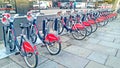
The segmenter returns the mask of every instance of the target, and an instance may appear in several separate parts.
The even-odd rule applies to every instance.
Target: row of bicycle
[[[59,54],[59,53],[61,50],[61,41],[59,36],[51,33],[48,33],[46,29],[46,22],[44,19],[42,23],[43,23],[43,33],[42,35],[38,29],[37,22],[37,16],[34,16],[34,19],[32,13],[30,12],[27,13],[27,19],[31,22],[25,23],[20,23],[19,26],[21,29],[22,30],[16,30],[15,26],[14,25],[15,23],[14,18],[16,18],[16,14],[13,18],[11,15],[12,14],[6,13],[2,14],[2,18],[1,21],[4,25],[3,26],[3,32],[4,42],[7,52],[11,53],[16,52],[16,55],[20,54],[24,59],[26,64],[29,66],[27,67],[33,68],[37,67],[38,61],[38,53],[39,55],[37,48],[36,44],[35,44],[37,40],[37,37],[41,40],[42,44],[41,46],[44,47],[46,47],[49,52],[51,55],[55,55]],[[17,36],[17,32],[15,31],[22,32],[22,34],[21,32],[19,39]]]
[[[45,18],[42,23],[42,34],[38,29],[39,27],[37,25],[37,18],[38,14],[33,14],[31,11],[27,13],[27,20],[30,22],[26,23],[20,23],[20,26],[21,30],[16,30],[18,31],[22,31],[22,33],[20,35],[20,41],[18,41],[15,28],[14,27],[14,17],[16,16],[12,17],[9,13],[4,13],[1,20],[4,25],[3,28],[4,43],[7,50],[9,50],[11,52],[15,52],[17,49],[17,53],[15,54],[20,54],[24,59],[26,63],[29,67],[34,68],[37,66],[38,62],[38,53],[36,44],[35,44],[37,40],[37,36],[42,42],[42,46],[47,48],[47,49],[51,55],[56,55],[60,53],[61,49],[61,43],[60,34],[64,31],[62,30],[66,29],[66,31],[71,33],[74,38],[78,40],[81,40],[88,36],[92,33],[96,31],[98,27],[98,26],[102,26],[106,25],[109,21],[114,19],[118,16],[117,15],[116,13],[112,13],[109,11],[103,10],[105,11],[94,11],[83,13],[85,12],[77,12],[66,16],[66,15],[59,16],[59,18],[51,19]],[[57,34],[51,33],[49,32],[51,31],[55,31],[56,33]],[[49,25],[52,24],[52,26]],[[53,23],[50,23],[51,22]]]
[[[94,10],[93,12],[93,10],[85,12],[84,11],[76,12],[70,13],[72,12],[67,13],[67,15],[63,15],[59,14],[60,15],[59,19],[56,19],[58,20],[54,22],[52,27],[54,27],[56,26],[58,28],[57,31],[59,35],[64,31],[65,28],[66,30],[66,31],[71,33],[74,38],[78,40],[81,40],[95,32],[98,28],[100,26],[105,26],[108,22],[113,20],[116,19],[117,15],[117,13],[111,13],[113,12],[105,9],[103,10]],[[57,23],[57,25],[53,25],[55,24]],[[52,28],[54,29],[56,28]]]

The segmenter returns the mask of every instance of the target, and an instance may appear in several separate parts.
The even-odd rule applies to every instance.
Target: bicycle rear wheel
[[[10,50],[11,52],[15,50],[16,48],[15,44],[14,39],[15,38],[11,31],[9,33],[9,39],[7,40],[8,42],[8,46],[9,44]]]
[[[64,28],[60,20],[59,19],[57,25],[54,24],[56,23],[52,23],[52,30],[55,31],[55,27],[57,26],[57,32],[59,35],[63,32]]]
[[[59,54],[59,53],[61,50],[61,43],[59,42],[53,42],[51,43],[47,43],[46,46],[47,49],[51,55],[55,55]]]
[[[33,44],[37,41],[37,36],[35,28],[32,28],[32,32],[30,34],[30,40],[31,40]]]
[[[58,19],[58,27],[57,27],[58,29],[58,33],[59,35],[62,34],[63,30],[64,32],[64,27],[60,21]]]
[[[72,36],[77,40],[83,40],[87,35],[87,31],[84,27],[84,29],[79,30],[81,29],[77,29],[72,32]]]

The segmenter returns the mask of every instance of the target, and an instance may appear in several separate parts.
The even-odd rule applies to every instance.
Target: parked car
[[[77,2],[76,4],[76,8],[85,8],[85,3],[83,2]]]
[[[36,8],[44,9],[48,9],[48,5],[47,2],[41,1],[39,2],[41,3],[34,4],[33,7]]]
[[[112,5],[110,4],[101,4],[97,7],[100,8],[112,8]]]
[[[61,1],[60,8],[60,9],[64,8],[62,9],[66,9],[70,8],[70,6],[69,2],[64,2],[62,3]]]
[[[87,6],[85,7],[90,8],[95,8],[95,4],[91,2],[87,3]]]

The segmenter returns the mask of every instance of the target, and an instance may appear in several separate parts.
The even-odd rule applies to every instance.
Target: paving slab
[[[0,68],[24,68],[14,62],[10,62],[12,63],[6,65]]]
[[[92,54],[87,57],[87,59],[98,62],[99,63],[104,64],[107,58],[107,55],[95,52],[92,53]]]
[[[120,34],[119,32],[109,31],[110,30],[103,31],[105,30],[99,30],[99,31],[104,33],[107,34],[115,35],[119,36]],[[112,27],[112,26],[111,25],[111,27]]]
[[[49,60],[44,63],[38,66],[37,68],[68,68],[55,62],[50,60]]]
[[[85,42],[88,42],[90,44],[96,44],[101,40],[94,38],[90,38]]]
[[[54,61],[66,67],[71,68],[84,68],[89,61],[89,60],[83,58],[69,53],[64,51],[61,51],[63,52],[57,55],[51,56],[53,55],[46,55],[48,54],[44,55],[49,58],[49,59]]]
[[[68,52],[76,55],[79,56],[86,58],[89,54],[90,56],[90,54],[92,51],[81,47],[72,45],[73,46],[70,46],[64,49],[64,50]]]
[[[87,40],[78,40],[71,39],[65,43],[69,43],[73,45],[77,45],[80,46],[86,44],[84,43],[89,43],[85,41]]]
[[[111,56],[109,56],[107,61],[105,65],[110,66],[114,68],[120,68],[120,58],[115,57]]]
[[[9,57],[5,57],[7,58],[0,59],[0,67],[3,67],[13,62]]]
[[[120,39],[116,38],[115,39],[114,43],[119,44],[120,44]]]
[[[20,65],[25,68],[29,68],[28,67],[25,62],[23,58],[24,57],[19,56],[21,55],[15,55],[17,56],[14,55],[9,57],[16,63]],[[39,65],[47,60],[49,59],[42,56],[38,55],[38,65]]]
[[[115,39],[114,37],[107,37],[103,36],[99,36],[95,38],[103,41],[113,42]]]
[[[61,43],[62,45],[62,49],[64,49],[72,45],[72,44],[64,42],[65,43]]]
[[[63,43],[69,40],[70,38],[65,36],[61,36],[61,40]]]
[[[119,49],[120,49],[120,44],[110,42],[106,41],[100,41],[98,44],[105,46],[114,48]]]
[[[115,38],[119,37],[120,39],[120,36],[115,35],[103,32],[97,32],[98,35],[104,37]]]
[[[91,50],[95,51],[96,52],[103,53],[101,54],[111,55],[115,56],[117,52],[117,49],[109,47],[96,44],[89,44],[87,43],[81,46],[81,47]]]
[[[117,51],[116,57],[120,57],[120,50],[118,50],[118,53]]]
[[[111,68],[113,67],[109,67],[102,64],[96,63],[98,62],[90,61],[86,67],[84,68]]]
[[[96,32],[89,36],[88,37],[92,38],[96,38],[98,36],[97,31]]]

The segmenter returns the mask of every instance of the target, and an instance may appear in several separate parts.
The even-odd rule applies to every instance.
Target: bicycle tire
[[[56,55],[60,53],[61,49],[61,43],[59,42],[54,42],[50,43],[46,43],[46,47],[50,54],[52,55]],[[53,47],[53,46],[57,46],[53,44],[58,44],[58,47]],[[55,50],[56,51],[51,50],[54,48]],[[51,48],[52,46],[53,48]]]
[[[30,67],[30,68],[36,68],[38,64],[38,55],[34,53],[26,53],[26,56],[23,56],[25,62],[29,68]],[[28,58],[32,57],[32,56],[34,56],[34,58],[31,58],[31,59],[35,59],[35,61],[34,61],[35,63],[33,64],[30,63],[33,62],[33,61],[31,61],[29,62]],[[30,57],[29,54],[31,55]],[[32,55],[31,54],[32,54]],[[28,56],[27,55],[28,55]]]
[[[83,40],[87,36],[87,31],[86,28],[80,30],[80,29],[76,29],[76,30],[72,31],[72,35],[76,40]],[[81,33],[83,31],[85,32],[83,34]],[[82,36],[81,39],[80,36]],[[77,33],[77,34],[74,34]],[[80,34],[80,35],[79,34]],[[79,37],[78,37],[79,36]]]
[[[106,20],[103,26],[107,25],[108,24],[108,20]]]
[[[15,38],[11,31],[9,33],[9,37],[8,41],[10,49],[11,52],[15,50],[16,48],[14,38]]]
[[[47,22],[46,25],[46,29],[45,27],[47,34],[50,32],[50,22]]]
[[[94,33],[98,28],[98,27],[97,23],[93,23],[95,24],[91,24],[92,28],[92,33]]]
[[[37,41],[37,36],[35,28],[33,26],[32,31],[30,34],[30,40],[31,40],[33,44]]]
[[[22,56],[25,62],[29,68],[36,68],[38,64],[38,54],[37,53],[35,53],[36,51],[34,50],[34,52],[31,52],[31,51],[28,52],[27,49],[24,48],[23,43],[26,42],[29,44],[33,47],[33,46],[32,46],[33,44],[28,39],[24,37],[22,40],[21,44],[22,43],[21,49],[20,49],[20,55]],[[30,48],[30,49],[32,49]],[[32,44],[32,45],[31,44]],[[27,45],[26,45],[27,46]],[[29,46],[28,46],[29,47]],[[34,48],[33,49],[34,49]]]
[[[104,26],[105,22],[106,21],[101,21],[103,22],[99,22],[98,25],[99,26],[101,27]]]
[[[70,28],[72,27],[72,21],[69,21],[67,20],[66,26]]]
[[[55,23],[53,22],[51,26],[52,27],[52,31],[56,30],[54,29]]]
[[[58,27],[57,27],[58,29],[58,33],[59,35],[62,34],[63,30],[64,32],[64,27],[60,21],[58,19]]]
[[[87,26],[85,27],[87,31],[87,36],[91,35],[92,31],[92,26],[90,25],[91,26]]]

